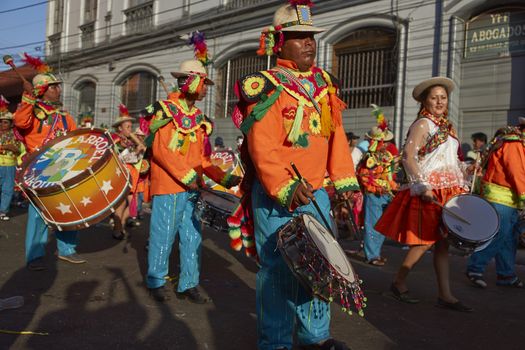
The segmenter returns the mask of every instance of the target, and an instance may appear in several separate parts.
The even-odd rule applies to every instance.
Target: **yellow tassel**
[[[293,144],[295,144],[299,138],[301,134],[302,129],[301,129],[303,118],[303,111],[304,109],[302,104],[300,103],[298,106],[294,120],[292,127],[289,134],[288,135],[287,140]]]
[[[171,151],[175,151],[177,147],[179,137],[179,133],[177,129],[176,129],[174,130],[173,131],[172,136],[170,141],[168,147]]]
[[[184,138],[184,142],[181,148],[180,149],[180,153],[183,155],[185,155],[187,152],[189,148],[190,143],[190,139],[189,134],[187,134],[183,136]]]
[[[328,97],[326,96],[320,101],[321,107],[321,135],[325,137],[329,137],[331,133],[334,129],[332,124],[331,115],[330,109],[328,103]]]

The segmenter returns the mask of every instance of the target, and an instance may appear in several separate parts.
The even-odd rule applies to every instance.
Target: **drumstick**
[[[162,75],[158,75],[160,76],[157,76],[157,79],[161,85],[163,89],[166,93],[168,96],[169,94],[170,93],[168,88],[166,84],[165,83],[164,77]]]
[[[480,160],[480,153],[477,153],[475,163],[474,162],[475,167],[472,181],[471,186],[471,187],[470,193],[472,194],[474,190],[476,181],[477,174],[478,168],[478,163]]]
[[[12,56],[8,55],[4,55],[3,58],[3,62],[11,67],[16,74],[25,82],[28,82],[26,78],[20,73],[14,63]]]
[[[472,224],[464,218],[459,215],[451,210],[445,207],[440,203],[436,200],[432,200],[432,204],[433,203],[439,206],[443,210],[460,221],[469,225]]]
[[[324,223],[324,224],[334,239],[337,239],[332,231],[331,227],[328,222],[320,208],[314,196],[313,198],[311,198],[313,204],[318,213],[322,219]],[[308,188],[306,182],[299,172],[297,168],[293,162],[290,162],[291,165],[299,180],[303,185],[306,188]]]

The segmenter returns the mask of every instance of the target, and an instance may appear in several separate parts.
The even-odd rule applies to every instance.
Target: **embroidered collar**
[[[327,81],[331,81],[325,72],[319,68],[314,66],[307,72],[298,72],[296,64],[292,61],[278,59],[277,66],[285,69],[296,77],[301,83],[306,93],[300,88],[279,69],[272,69],[260,72],[276,86],[282,86],[285,91],[304,105],[313,108],[314,106],[309,95],[313,97],[315,101],[319,102],[328,92],[328,85]]]
[[[53,114],[58,114],[63,115],[67,114],[61,109],[61,105],[51,103],[46,101],[39,100],[36,102],[36,106],[39,110],[41,110],[36,113],[35,112],[36,116],[39,120],[42,120],[48,117]]]
[[[442,116],[438,117],[439,116],[435,116],[429,112],[424,108],[423,108],[418,117],[418,119],[422,118],[426,118],[433,122],[435,125],[439,127],[441,131],[448,130],[448,135],[449,135],[457,139],[457,134],[452,124],[448,118],[448,113],[446,113]]]
[[[192,133],[204,125],[207,135],[211,134],[212,130],[212,125],[207,120],[201,110],[194,106],[189,110],[186,103],[180,99],[176,98],[168,100],[161,100],[159,103],[163,110],[166,116],[171,117],[176,128],[179,132],[186,133]]]

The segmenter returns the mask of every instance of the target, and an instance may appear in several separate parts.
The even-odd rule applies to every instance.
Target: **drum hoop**
[[[67,134],[60,136],[50,141],[42,148],[36,152],[32,152],[22,164],[21,167],[22,171],[20,171],[16,180],[24,187],[28,187],[24,180],[24,175],[25,171],[31,162],[40,155],[46,152],[50,148],[56,144],[75,135],[84,134],[88,134],[93,131],[99,132],[108,139],[111,146],[112,141],[104,129],[96,128],[92,128],[90,129],[77,129],[67,133]],[[86,169],[76,176],[63,182],[63,185],[66,189],[73,185],[82,182],[90,176],[90,172]],[[97,172],[102,166],[106,164],[113,151],[113,147],[110,146],[107,152],[91,166],[93,172]],[[62,192],[62,188],[57,184],[45,188],[39,189],[34,189],[34,191],[40,195],[47,195]]]
[[[443,210],[441,215],[441,219],[444,226],[445,226],[451,235],[451,233],[455,236],[469,243],[479,243],[483,244],[493,239],[500,229],[500,220],[498,212],[494,206],[492,202],[489,201],[485,198],[484,197],[477,194],[467,193],[461,193],[456,195],[455,195],[448,200],[445,204],[449,202],[451,200],[456,197],[463,196],[470,196],[477,197],[482,199],[490,205],[497,215],[496,214],[497,220],[497,224],[495,232],[492,236],[488,238],[484,241],[477,240],[477,241],[470,240],[458,235],[454,232],[445,224],[445,220],[443,219],[445,211]]]

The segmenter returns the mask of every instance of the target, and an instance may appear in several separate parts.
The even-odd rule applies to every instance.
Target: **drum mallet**
[[[322,219],[324,224],[334,239],[337,239],[332,231],[331,227],[323,213],[320,208],[317,202],[315,197],[314,196],[311,200],[315,208]],[[293,162],[289,162],[299,180],[304,187],[308,188],[306,182],[299,172],[297,168]]]
[[[168,95],[170,94],[169,90],[166,84],[163,76],[162,75],[158,75],[160,76],[157,76],[157,79],[161,85],[163,89],[166,93]]]
[[[3,57],[3,61],[5,64],[10,66],[13,70],[22,80],[22,81],[27,82],[27,80],[17,69],[17,68],[14,63],[12,56],[8,55],[4,55]]]
[[[437,200],[433,199],[432,202],[441,208],[447,213],[458,220],[466,224],[471,225],[471,223],[464,218],[448,208],[444,206],[439,202]]]

